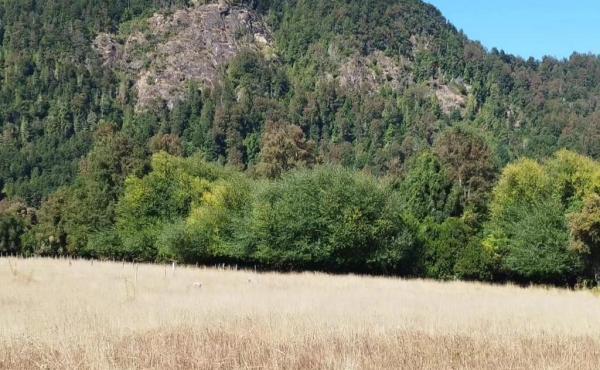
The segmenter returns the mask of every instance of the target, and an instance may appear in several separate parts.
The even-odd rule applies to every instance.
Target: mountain
[[[200,2],[147,0],[103,2],[81,0],[70,2],[5,0],[0,6],[0,60],[1,80],[0,101],[1,157],[11,159],[0,164],[0,178],[5,196],[22,198],[35,205],[59,186],[73,182],[79,163],[94,143],[93,133],[102,122],[112,122],[143,146],[155,135],[173,134],[180,139],[186,155],[201,149],[207,157],[242,168],[254,168],[258,161],[264,128],[268,120],[296,126],[314,143],[318,161],[368,169],[374,173],[399,172],[408,158],[430,145],[444,128],[462,122],[490,136],[502,164],[522,156],[541,158],[564,146],[596,158],[600,155],[597,103],[599,93],[600,63],[596,56],[575,54],[568,60],[523,60],[496,50],[489,52],[457,31],[434,7],[417,0],[330,1],[318,0],[254,1],[214,4]]]
[[[0,252],[121,258],[151,261],[161,259],[253,263],[281,269],[297,268],[403,274],[442,278],[457,277],[569,282],[591,276],[596,267],[595,236],[600,148],[600,57],[574,53],[568,60],[521,58],[486,48],[459,32],[436,8],[419,0],[218,0],[128,0],[106,1],[2,0],[0,12]],[[540,249],[535,253],[522,249],[530,244]]]
[[[136,97],[136,107],[138,111],[147,108],[157,102],[166,104],[168,109],[173,109],[174,105],[184,100],[187,86],[191,83],[197,83],[206,89],[211,88],[220,80],[220,67],[229,63],[242,52],[251,52],[260,53],[267,57],[272,49],[272,39],[270,31],[259,14],[243,7],[233,7],[222,8],[217,4],[209,4],[175,10],[172,14],[157,13],[150,17],[139,21],[116,35],[103,33],[98,35],[94,41],[95,48],[101,55],[105,65],[132,78]]]

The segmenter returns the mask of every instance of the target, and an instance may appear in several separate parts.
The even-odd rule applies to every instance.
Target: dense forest
[[[196,263],[230,263],[282,270],[312,270],[427,277],[564,284],[593,284],[600,275],[600,57],[575,53],[568,59],[524,60],[495,49],[487,50],[448,23],[437,9],[418,0],[249,0],[218,4],[224,32],[232,9],[251,13],[248,23],[265,23],[264,48],[238,46],[253,34],[237,29],[231,32],[237,51],[217,66],[217,78],[208,82],[182,76],[174,105],[158,97],[152,104],[140,105],[140,85],[150,89],[162,86],[138,70],[168,75],[170,60],[158,60],[151,51],[173,46],[180,31],[157,31],[170,19],[195,19],[191,9],[212,9],[209,1],[143,0],[1,0],[0,15],[0,253]],[[117,47],[133,50],[124,63],[108,63],[98,46],[99,34],[109,41],[108,54],[112,57]],[[193,71],[201,69],[193,60],[185,60]],[[180,39],[194,38],[184,30]]]

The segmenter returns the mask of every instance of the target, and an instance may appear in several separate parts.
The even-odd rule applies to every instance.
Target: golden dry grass
[[[0,368],[12,369],[119,368],[127,369],[260,368],[302,369],[311,368],[352,369],[410,368],[495,369],[596,369],[600,367],[600,298],[591,293],[539,288],[522,289],[514,286],[491,286],[459,282],[443,283],[420,280],[408,280],[315,274],[257,274],[250,272],[187,268],[177,268],[173,274],[170,267],[77,261],[32,259],[26,260],[0,259]],[[202,282],[202,288],[195,287],[194,282]]]

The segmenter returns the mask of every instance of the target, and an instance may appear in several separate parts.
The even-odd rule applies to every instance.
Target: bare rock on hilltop
[[[394,90],[400,90],[409,85],[412,81],[412,77],[409,71],[409,62],[405,60],[390,58],[380,51],[376,51],[366,56],[355,56],[348,58],[340,67],[339,82],[342,87],[354,90],[364,90],[377,91],[383,86],[388,86]]]
[[[105,65],[128,74],[134,80],[137,93],[137,110],[143,110],[157,101],[163,101],[171,108],[184,97],[188,83],[195,82],[208,87],[213,87],[219,76],[220,69],[243,50],[248,49],[262,52],[268,54],[272,53],[272,35],[262,18],[256,13],[244,7],[230,7],[224,13],[222,4],[208,4],[177,10],[171,14],[157,13],[126,35],[99,34],[94,41],[94,46],[103,59]]]

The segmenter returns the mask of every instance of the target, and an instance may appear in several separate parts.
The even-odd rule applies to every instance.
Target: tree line
[[[169,110],[161,100],[146,111],[137,111],[133,78],[104,66],[92,44],[98,32],[126,33],[155,12],[190,6],[192,2],[157,0],[98,1],[7,0],[0,3],[0,252],[13,254],[60,255],[152,261],[215,262],[249,263],[280,270],[299,269],[503,281],[566,283],[593,281],[598,272],[598,160],[600,156],[600,112],[596,102],[600,92],[600,58],[574,53],[569,59],[523,59],[473,42],[447,22],[438,10],[418,0],[334,1],[326,0],[236,1],[261,13],[273,32],[274,52],[270,57],[246,50],[222,67],[213,88],[189,84],[186,98]],[[338,82],[341,69],[347,58],[368,58],[381,54],[403,68],[399,87],[384,82],[370,88],[352,89]],[[441,85],[466,98],[464,104],[446,111],[434,90]],[[381,73],[382,67],[373,62],[371,73]]]
[[[200,154],[184,158],[159,150],[148,160],[131,158],[128,139],[109,125],[101,129],[90,154],[81,162],[79,175],[74,184],[56,191],[36,212],[19,202],[4,202],[0,220],[0,252],[5,253],[48,256],[65,256],[150,262],[173,261],[194,264],[235,263],[279,270],[310,270],[380,274],[441,279],[463,279],[561,284],[594,283],[600,268],[600,163],[571,151],[561,150],[545,160],[520,159],[499,170],[490,147],[477,131],[461,126],[448,129],[431,148],[413,157],[405,175],[380,177],[335,165],[306,165],[270,179],[208,161]]]

